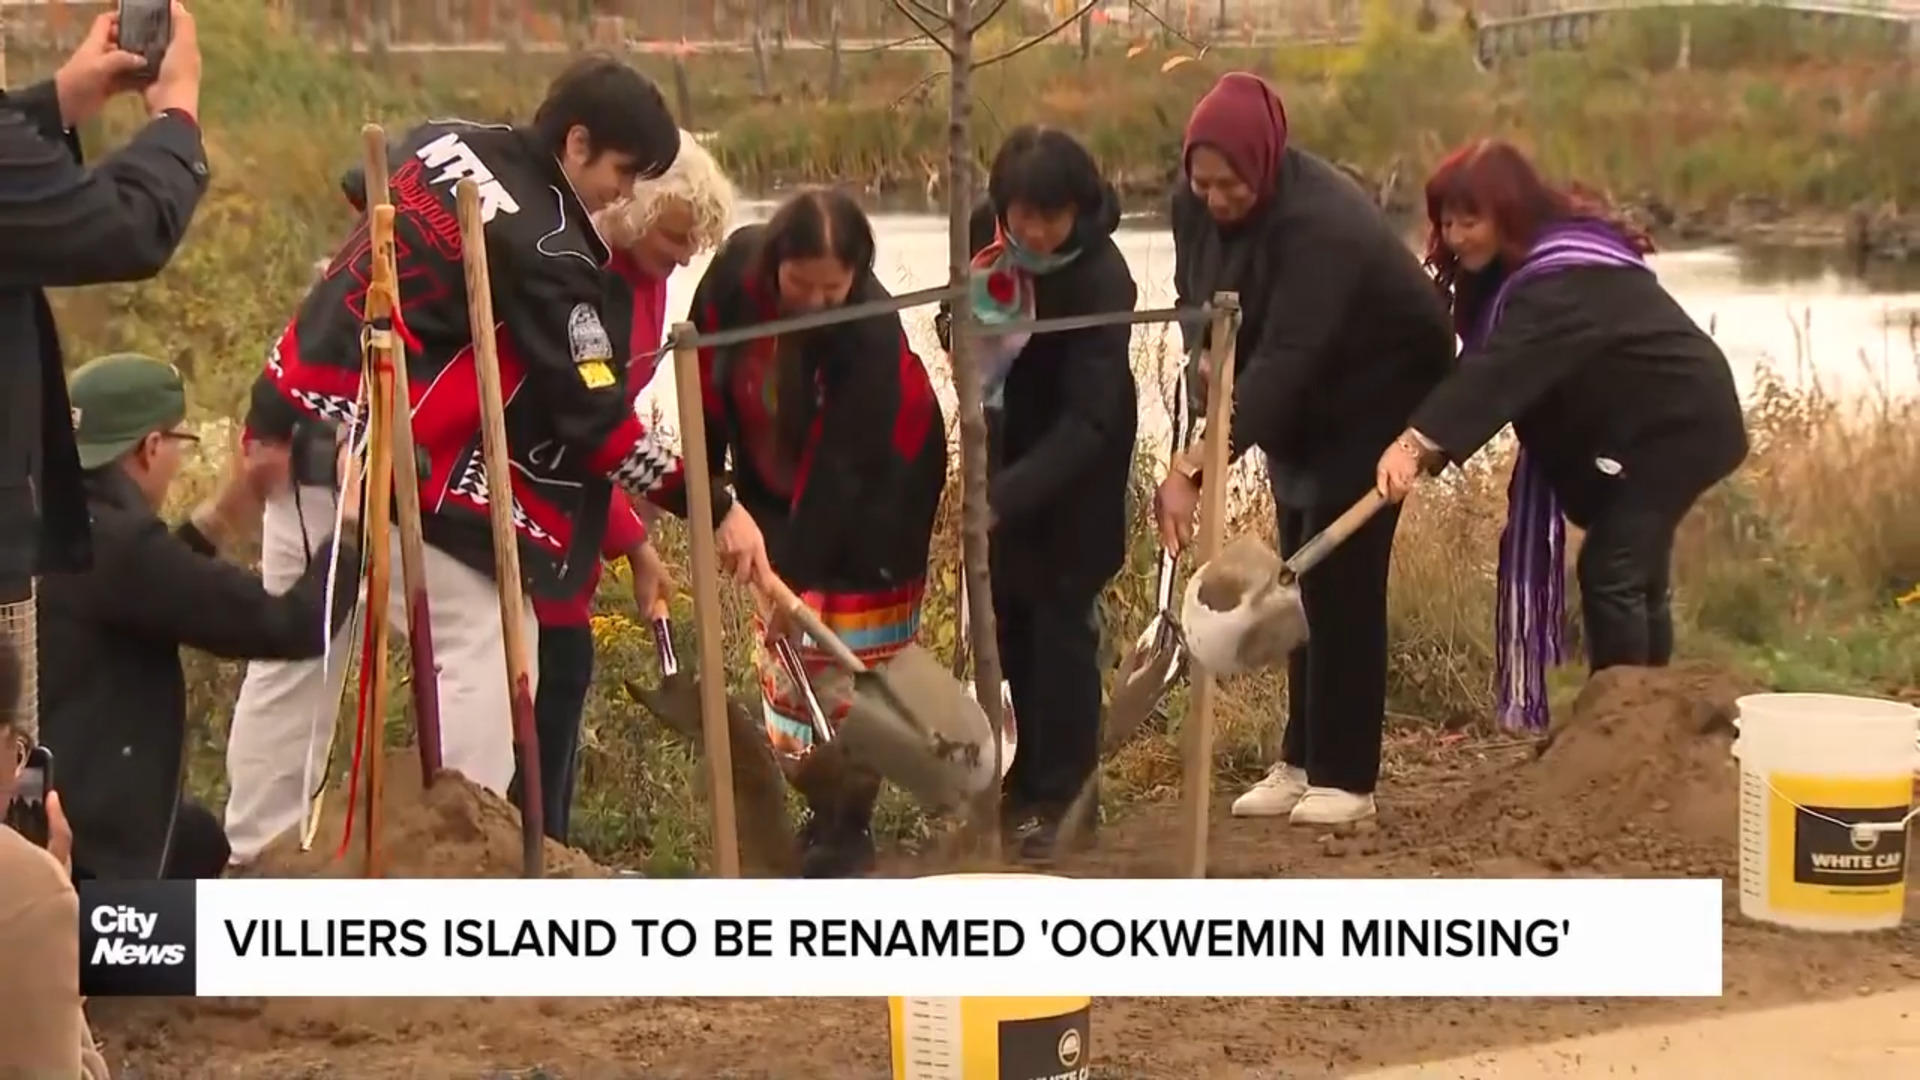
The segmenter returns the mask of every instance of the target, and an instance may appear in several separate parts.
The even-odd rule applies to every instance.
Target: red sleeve
[[[624,557],[647,540],[647,532],[625,493],[617,488],[612,494],[602,552],[603,558],[610,560]]]

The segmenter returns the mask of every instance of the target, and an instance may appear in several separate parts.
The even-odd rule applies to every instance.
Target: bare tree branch
[[[954,48],[940,36],[939,32],[925,22],[915,12],[914,8],[922,6],[914,0],[889,0],[893,7],[918,29],[923,37],[934,44],[951,58],[955,56]],[[944,23],[946,19],[937,20]]]
[[[978,61],[972,66],[976,71],[1010,59],[1025,51],[1050,40],[1072,26],[1099,4],[1103,0],[1086,0],[1083,4],[1073,13],[1041,34],[1008,49]]]
[[[842,54],[849,56],[883,52],[924,39],[923,35],[917,32],[894,40],[882,42],[860,48],[841,48]],[[831,41],[809,36],[804,39],[823,50],[831,47]]]
[[[972,29],[976,32],[986,28],[1002,11],[1006,7],[1008,0],[996,0],[993,4],[979,20],[974,24]]]
[[[931,6],[923,0],[892,0],[897,8],[904,3],[919,12],[922,18],[932,25],[950,28],[954,25],[949,15]]]
[[[1146,16],[1170,35],[1197,51],[1204,51],[1208,46],[1194,40],[1175,28],[1141,0],[1128,0],[1131,7]]]

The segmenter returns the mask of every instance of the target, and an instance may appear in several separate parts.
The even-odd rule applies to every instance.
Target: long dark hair
[[[1615,230],[1635,250],[1645,255],[1655,250],[1650,237],[1619,214],[1601,196],[1575,184],[1561,189],[1547,183],[1530,160],[1515,145],[1498,139],[1483,139],[1461,146],[1445,157],[1425,184],[1425,205],[1430,228],[1424,261],[1451,304],[1456,332],[1468,335],[1503,278],[1503,272],[1466,273],[1444,241],[1442,218],[1447,211],[1471,213],[1492,220],[1502,242],[1501,263],[1509,270],[1523,259],[1543,230],[1559,222],[1578,219],[1600,221]]]
[[[861,296],[861,284],[873,276],[877,247],[872,225],[862,206],[840,188],[814,188],[801,191],[784,202],[763,227],[749,269],[765,296],[778,297],[778,268],[787,261],[829,257],[849,269],[855,282],[849,298]],[[808,343],[841,337],[851,324],[838,325],[781,337],[776,358],[777,399],[776,434],[784,454],[799,455],[815,414],[814,387],[815,369],[807,359]]]
[[[997,216],[1004,220],[1008,207],[1017,200],[1049,214],[1072,208],[1081,215],[1099,210],[1105,197],[1105,183],[1090,152],[1070,134],[1059,129],[1026,124],[1011,132],[997,150],[988,174],[988,195]]]

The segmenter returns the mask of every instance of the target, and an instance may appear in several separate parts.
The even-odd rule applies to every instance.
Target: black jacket
[[[479,183],[496,322],[496,334],[523,575],[537,597],[575,596],[598,564],[612,482],[649,499],[678,475],[678,456],[637,418],[626,385],[631,307],[610,310],[617,280],[605,270],[610,254],[558,163],[529,130],[445,120],[421,125],[394,146],[390,163],[402,324],[414,410],[414,435],[422,466],[423,531],[428,542],[490,578],[495,572],[481,436],[479,395],[457,214],[456,183],[470,175]],[[247,426],[258,437],[284,441],[303,418],[339,422],[349,417],[361,388],[361,325],[370,260],[365,212],[281,336],[254,388]],[[345,195],[364,207],[364,178],[349,173]]]
[[[17,581],[37,573],[85,568],[89,558],[86,506],[73,439],[60,342],[43,289],[145,279],[164,267],[183,236],[208,180],[199,131],[192,122],[172,114],[153,120],[125,146],[90,171],[81,167],[78,141],[64,127],[52,82],[0,96],[0,342],[7,355],[0,362],[0,581]]]
[[[1737,468],[1749,450],[1743,413],[1728,360],[1650,272],[1616,267],[1573,267],[1516,285],[1488,342],[1463,356],[1458,372],[1438,387],[1411,418],[1411,426],[1434,441],[1456,462],[1471,456],[1511,420],[1519,440],[1544,468],[1569,519],[1583,528],[1617,499],[1666,513],[1683,513],[1699,495]]]
[[[309,659],[322,655],[326,635],[322,615],[325,576],[334,559],[325,550],[286,594],[271,594],[252,571],[221,559],[191,522],[169,530],[117,465],[85,476],[96,556],[91,570],[42,578],[38,602],[41,739],[55,755],[55,782],[75,835],[74,862],[79,875],[111,879],[153,878],[162,866],[183,773],[187,716],[180,647],[193,647],[228,659]],[[360,555],[352,543],[340,545],[333,626],[343,622],[355,600]]]
[[[1266,454],[1278,499],[1297,508],[1352,503],[1372,485],[1378,455],[1402,431],[1413,409],[1452,367],[1456,344],[1443,301],[1418,259],[1363,190],[1346,174],[1312,154],[1290,148],[1283,157],[1276,192],[1248,223],[1223,231],[1184,182],[1172,195],[1176,290],[1181,306],[1207,303],[1217,291],[1237,291],[1244,318],[1237,344],[1231,442],[1235,456],[1257,444]]]
[[[781,496],[764,484],[747,451],[730,381],[738,363],[754,350],[776,347],[773,338],[699,352],[711,472],[720,474],[730,454],[735,491],[762,530],[773,569],[796,590],[877,592],[924,581],[934,522],[947,474],[947,434],[944,416],[925,366],[910,347],[899,316],[892,313],[807,332],[798,344],[799,381],[812,395],[800,404],[806,420],[792,497]],[[764,225],[736,229],[715,255],[692,297],[689,317],[701,332],[741,328],[779,317],[772,283],[760,281],[752,266]],[[890,295],[870,273],[856,281],[846,303],[860,304]],[[663,507],[683,513],[685,492],[676,478],[661,491]]]
[[[1077,597],[1097,593],[1124,563],[1129,523],[1127,503],[1137,428],[1137,395],[1130,362],[1131,326],[1117,325],[1033,336],[1007,374],[998,417],[994,415],[989,502],[995,518],[991,560],[996,591],[1031,596],[1061,592]],[[1117,196],[1110,190],[1101,212],[1077,222],[1070,243],[1082,252],[1070,265],[1034,279],[1035,316],[1041,319],[1134,310],[1137,287],[1113,236],[1121,220]],[[971,217],[971,247],[976,254],[995,236],[995,210],[984,203]]]

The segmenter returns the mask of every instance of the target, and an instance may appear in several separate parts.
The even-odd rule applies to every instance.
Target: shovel
[[[1111,753],[1125,744],[1158,707],[1167,692],[1182,676],[1185,651],[1173,605],[1177,560],[1173,553],[1162,549],[1156,586],[1156,612],[1143,632],[1121,660],[1108,706],[1102,742],[1102,754]],[[1193,438],[1193,405],[1187,383],[1191,363],[1180,366],[1170,407],[1171,445],[1176,452]]]
[[[874,669],[867,666],[787,585],[775,579],[766,587],[770,599],[853,676],[852,704],[827,747],[837,747],[847,763],[869,769],[908,791],[929,809],[939,812],[962,806],[998,780],[993,768],[992,733],[983,710],[963,690],[951,673],[923,648],[912,644]]]
[[[1284,562],[1253,536],[1243,535],[1233,541],[1214,559],[1196,571],[1186,590],[1181,617],[1186,649],[1194,662],[1218,677],[1281,665],[1292,651],[1309,639],[1309,629],[1299,590],[1299,578],[1321,562],[1389,503],[1378,491],[1371,491]]]
[[[786,808],[785,780],[766,738],[763,726],[748,703],[730,696],[726,702],[732,776],[737,806],[736,828],[742,861],[749,871],[783,877],[797,870]],[[704,735],[696,676],[679,668],[668,619],[656,617],[650,625],[663,678],[659,687],[650,689],[631,679],[624,683],[629,696],[688,744],[704,753]]]

